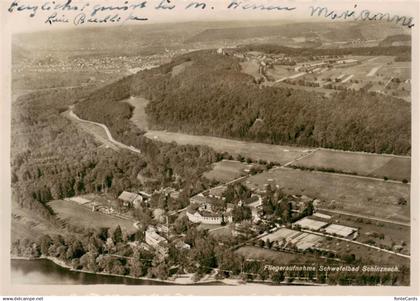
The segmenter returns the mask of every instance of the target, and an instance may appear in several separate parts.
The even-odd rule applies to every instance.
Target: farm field
[[[385,177],[396,180],[402,181],[403,179],[410,180],[411,168],[411,158],[407,157],[399,157],[375,154],[348,152],[321,149],[314,152],[310,155],[293,163],[294,166],[313,169],[330,169],[337,172],[352,173],[359,175],[375,177],[381,178]]]
[[[212,165],[212,170],[203,174],[207,178],[211,180],[216,180],[225,183],[230,181],[236,178],[238,178],[246,174],[245,170],[249,170],[254,164],[249,164],[243,163],[239,161],[229,160],[223,160]]]
[[[87,228],[98,228],[105,227],[114,228],[118,225],[120,225],[123,231],[132,232],[136,231],[136,228],[134,226],[134,221],[122,219],[111,215],[108,215],[97,212],[93,212],[86,206],[79,205],[73,201],[63,200],[56,200],[48,203],[57,215],[59,219],[71,225],[76,226],[81,226]]]
[[[312,71],[306,72],[296,71],[292,66],[275,65],[271,68],[267,68],[267,74],[274,80],[265,84],[277,86],[285,80],[289,80],[295,88],[301,88],[308,91],[321,92],[330,97],[335,90],[330,85],[358,90],[370,84],[369,90],[388,95],[392,95],[410,102],[410,81],[411,75],[410,62],[395,62],[393,56],[379,56],[375,57],[365,56],[346,56],[342,59],[358,61],[356,63],[336,64],[331,68],[325,67],[319,67]],[[252,65],[258,66],[256,62],[250,61],[245,63],[247,67],[243,68],[243,72],[254,75],[255,71],[251,72],[249,71]],[[313,87],[304,85],[302,81],[319,85],[319,87]],[[329,94],[325,91],[331,91]],[[393,84],[389,83],[394,80]]]
[[[410,195],[410,186],[406,184],[389,182],[377,179],[365,178],[347,175],[307,171],[285,168],[275,168],[268,171],[249,177],[245,182],[249,188],[257,190],[264,190],[266,184],[271,183],[277,185],[289,194],[303,194],[313,198],[320,199],[319,207],[341,210],[354,213],[361,213],[372,216],[382,218],[386,218],[402,222],[409,222],[410,218],[410,208],[409,201]],[[399,199],[403,199],[409,203],[404,205],[399,204]]]
[[[193,145],[206,145],[219,152],[226,152],[233,155],[239,155],[256,160],[260,159],[273,162],[277,162],[280,164],[284,164],[302,156],[313,149],[309,148],[302,148],[267,144],[242,141],[209,136],[200,136],[171,132],[150,130],[145,135],[146,137],[164,142],[175,142],[182,145],[190,144]]]

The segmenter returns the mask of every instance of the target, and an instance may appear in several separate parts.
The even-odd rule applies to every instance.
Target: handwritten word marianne
[[[372,12],[366,9],[360,11],[350,10],[339,11],[331,10],[327,7],[315,6],[310,6],[310,16],[319,16],[332,19],[332,20],[339,19],[347,19],[367,21],[375,21],[373,20],[382,21],[393,22],[396,24],[400,24],[409,28],[414,27],[413,18],[405,16],[401,16],[394,14],[386,13]],[[357,4],[353,6],[357,9]]]

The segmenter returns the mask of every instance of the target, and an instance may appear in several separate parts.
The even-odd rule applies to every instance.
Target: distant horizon
[[[208,4],[206,9],[196,8],[185,9],[186,4],[192,1],[180,0],[176,2],[177,6],[172,10],[158,10],[154,8],[157,1],[149,0],[150,5],[145,8],[133,10],[119,11],[109,10],[96,12],[95,17],[100,19],[107,15],[118,14],[122,21],[97,24],[86,23],[81,25],[73,25],[75,15],[86,13],[86,18],[90,18],[91,9],[75,11],[56,11],[57,19],[68,18],[67,22],[59,21],[50,25],[45,22],[52,13],[38,9],[32,18],[29,11],[18,11],[14,9],[9,13],[10,3],[1,3],[5,20],[4,24],[14,33],[53,31],[74,28],[110,27],[131,25],[148,26],[146,25],[181,23],[200,22],[209,22],[213,23],[220,22],[292,22],[355,22],[354,20],[337,18],[333,20],[323,16],[311,16],[308,9],[312,5],[327,7],[331,10],[336,10],[338,14],[347,10],[355,10],[359,12],[366,9],[371,12],[410,17],[419,2],[413,1],[404,1],[380,2],[380,8],[375,1],[363,2],[355,4],[354,1],[343,1],[339,3],[330,1],[313,2],[277,1],[266,0],[261,2],[253,1],[236,1],[241,4],[248,3],[259,5],[268,5],[289,6],[294,9],[290,11],[284,10],[267,10],[255,9],[251,10],[237,9],[230,9],[226,7],[229,2],[216,0],[212,1],[195,1]],[[144,21],[125,20],[131,14],[148,19]],[[81,3],[89,3],[92,8],[97,3],[102,3],[97,0],[83,1]],[[110,1],[106,4],[123,5],[123,1]],[[382,22],[376,20],[360,22]],[[30,0],[18,3],[32,3]],[[132,5],[131,1],[126,1],[127,5]]]
[[[235,20],[227,19],[213,20],[209,19],[203,20],[192,20],[186,21],[173,20],[175,21],[168,20],[152,22],[138,23],[113,24],[105,26],[101,25],[92,25],[76,27],[51,27],[48,29],[39,29],[15,32],[12,35],[23,35],[27,34],[48,32],[52,31],[57,32],[61,32],[75,30],[87,30],[110,29],[110,28],[114,29],[118,27],[143,27],[163,25],[180,24],[198,23],[202,24],[206,23],[213,24],[219,23],[220,24],[226,23],[227,26],[229,22],[233,25],[240,25],[236,28],[254,27],[255,25],[260,26],[276,26],[294,23],[330,23],[329,21],[324,19],[302,18],[303,19],[289,20],[268,20],[264,19],[246,20]],[[354,23],[358,21],[345,20],[337,22],[343,22]]]

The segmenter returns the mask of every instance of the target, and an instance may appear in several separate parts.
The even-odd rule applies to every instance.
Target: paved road
[[[319,208],[318,210],[332,213],[345,215],[372,220],[374,220],[387,223],[395,224],[403,226],[410,227],[410,223],[402,222],[400,222],[393,220],[385,218],[380,218],[366,215],[353,213],[346,211],[335,210],[329,209]]]
[[[108,138],[111,142],[120,148],[123,148],[131,151],[136,153],[140,153],[142,152],[138,149],[132,146],[129,146],[118,141],[113,138],[110,131],[109,131],[108,127],[103,124],[87,120],[82,119],[77,116],[73,111],[71,108],[69,112],[70,117],[71,117],[75,119],[80,122],[83,122],[93,124],[102,127],[105,131]]]

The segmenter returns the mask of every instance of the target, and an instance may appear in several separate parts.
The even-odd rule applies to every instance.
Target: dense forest
[[[141,143],[140,147],[147,148],[148,143],[140,138],[141,133],[134,134],[127,120],[131,113],[130,105],[119,101],[131,95],[140,95],[151,100],[146,109],[152,128],[234,138],[268,143],[319,147],[380,153],[407,154],[411,152],[410,104],[395,98],[365,91],[341,91],[331,100],[310,92],[285,88],[261,87],[255,83],[252,77],[241,72],[239,59],[208,50],[190,53],[176,58],[169,64],[128,77],[112,85],[91,94],[88,99],[75,108],[80,117],[105,123],[127,144]],[[181,65],[185,68],[180,75],[173,75],[171,71],[176,65]]]

